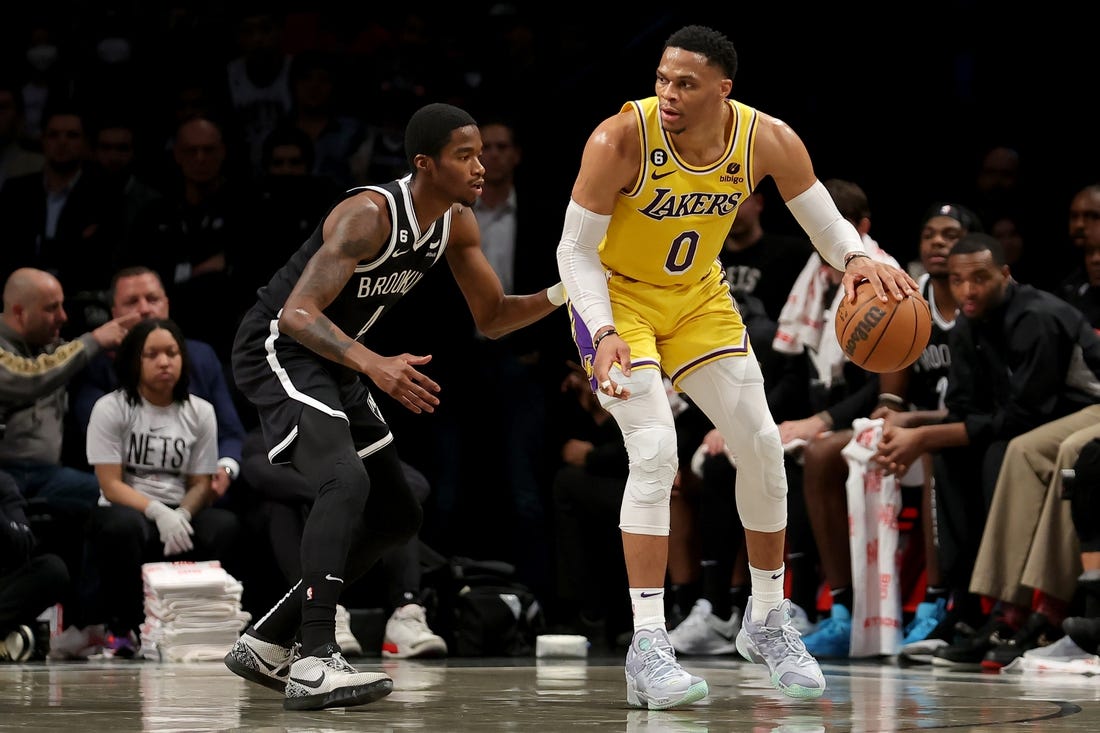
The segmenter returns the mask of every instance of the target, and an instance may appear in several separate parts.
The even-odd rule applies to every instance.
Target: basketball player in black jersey
[[[529,295],[507,296],[481,249],[479,229],[470,207],[481,193],[484,169],[478,159],[483,145],[477,125],[467,112],[447,104],[430,104],[415,112],[407,125],[405,143],[411,175],[384,185],[353,189],[331,209],[308,240],[258,293],[257,301],[241,322],[232,351],[236,385],[257,407],[271,463],[290,463],[316,486],[318,492],[301,541],[302,578],[275,607],[245,631],[224,661],[238,675],[285,693],[286,709],[316,709],[369,703],[392,691],[392,680],[383,673],[361,673],[345,661],[335,640],[335,609],[342,589],[366,571],[388,548],[405,542],[419,530],[422,511],[405,481],[388,427],[361,375],[412,412],[432,412],[439,403],[437,383],[420,370],[431,355],[382,356],[362,343],[370,327],[445,256],[480,331],[494,338],[534,322],[565,301],[560,285]]]

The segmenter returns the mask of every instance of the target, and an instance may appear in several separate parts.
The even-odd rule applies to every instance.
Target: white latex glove
[[[145,516],[156,523],[160,540],[164,543],[164,553],[166,557],[186,552],[194,548],[191,538],[193,530],[190,524],[191,515],[187,509],[182,507],[173,510],[162,503],[151,499],[145,511]]]
[[[183,507],[178,507],[173,512],[179,517],[184,530],[169,537],[165,543],[165,556],[180,554],[190,551],[194,548],[193,541],[191,538],[194,533],[193,529],[190,523],[191,516],[190,511]]]

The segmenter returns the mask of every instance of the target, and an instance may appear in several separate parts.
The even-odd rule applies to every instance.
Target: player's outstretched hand
[[[404,407],[415,413],[427,412],[431,413],[440,402],[436,394],[440,391],[440,387],[435,381],[416,369],[432,360],[431,355],[419,356],[406,353],[397,356],[383,357],[369,370],[368,375],[374,383]]]

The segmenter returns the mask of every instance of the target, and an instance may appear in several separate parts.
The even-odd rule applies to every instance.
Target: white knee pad
[[[743,526],[748,529],[761,532],[776,532],[786,527],[787,517],[787,483],[784,465],[784,455],[778,428],[773,424],[756,433],[753,437],[754,452],[749,461],[738,460],[738,469],[736,483],[736,501]]]
[[[678,465],[675,430],[662,427],[652,427],[636,431],[625,441],[630,465],[620,513],[620,529],[637,534],[668,536],[670,526],[669,500]]]
[[[736,463],[736,502],[743,526],[747,529],[760,532],[774,532],[785,528],[787,516],[787,484],[784,466],[784,455],[778,429],[769,411],[759,366],[751,357],[730,357],[708,364],[683,378],[681,385],[723,435]]]
[[[654,369],[640,369],[633,372],[626,385],[632,391],[628,400],[607,400],[604,404],[609,409],[623,433],[625,446],[629,457],[629,473],[621,506],[620,529],[630,533],[661,536],[668,536],[670,524],[669,503],[673,483],[678,466],[676,434],[671,409],[659,372]]]

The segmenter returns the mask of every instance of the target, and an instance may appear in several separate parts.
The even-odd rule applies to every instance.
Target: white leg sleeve
[[[785,528],[787,519],[787,484],[784,466],[784,456],[778,430],[767,405],[762,376],[757,360],[749,356],[722,359],[703,366],[682,379],[679,385],[704,412],[723,436],[736,461],[736,502],[743,526],[747,529],[762,532],[775,532]]]
[[[669,500],[678,464],[674,419],[660,374],[656,369],[635,369],[630,377],[624,377],[617,367],[612,369],[612,379],[630,389],[631,395],[626,401],[600,395],[601,404],[610,411],[622,431],[629,458],[629,473],[622,502],[619,527],[624,531],[637,534],[667,536],[670,528]]]

